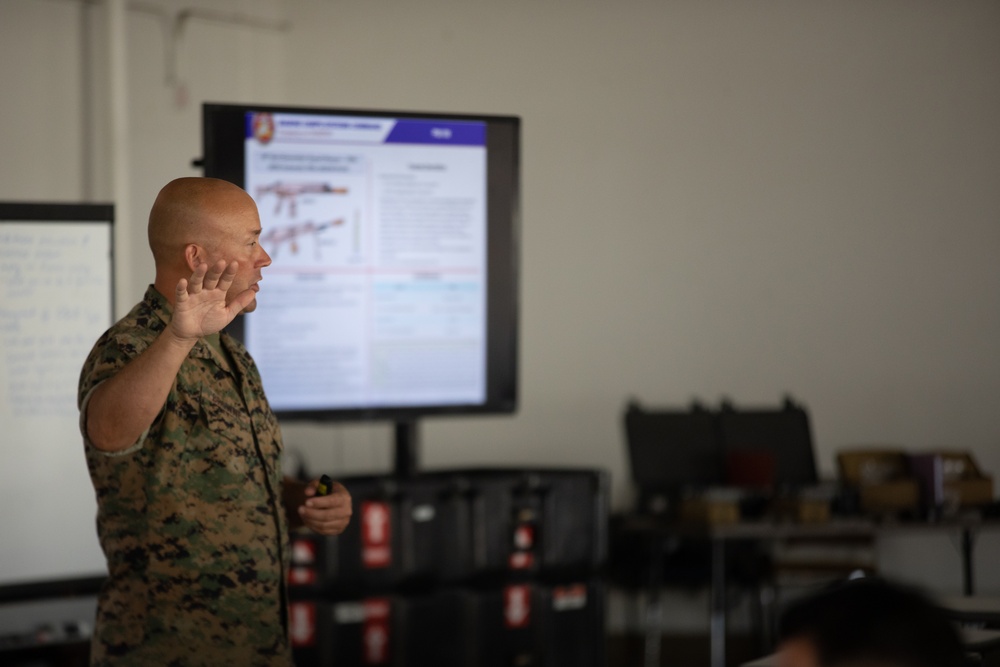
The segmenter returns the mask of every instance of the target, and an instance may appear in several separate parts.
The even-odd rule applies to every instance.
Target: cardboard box
[[[727,524],[738,523],[740,519],[740,511],[738,501],[701,497],[699,498],[688,498],[681,501],[679,512],[680,519],[684,521],[700,522],[712,524]]]
[[[794,496],[774,498],[771,504],[769,514],[774,518],[781,520],[799,523],[823,523],[829,521],[831,517],[831,502],[829,498],[818,495],[812,495],[804,492]]]
[[[852,486],[880,483],[911,477],[911,472],[906,452],[902,449],[884,448],[859,448],[839,451],[837,457],[841,480],[845,483]]]
[[[920,505],[920,488],[917,479],[913,476],[908,456],[903,450],[890,448],[861,448],[839,452],[837,457],[841,481],[845,484],[857,488],[859,492],[859,500],[862,511],[870,513],[886,513],[917,510]]]
[[[800,498],[794,503],[793,518],[796,521],[802,523],[822,523],[830,520],[830,502],[822,499],[816,499]]]
[[[859,486],[859,500],[861,508],[864,512],[879,514],[900,511],[916,510],[920,505],[920,491],[918,482],[914,479],[900,479],[879,483],[863,484]]]

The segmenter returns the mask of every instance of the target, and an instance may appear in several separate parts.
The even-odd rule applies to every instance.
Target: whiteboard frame
[[[115,290],[114,205],[109,203],[30,202],[0,201],[0,222],[51,223],[69,224],[103,222],[109,225],[110,310],[113,320],[115,311]],[[10,584],[0,583],[0,602],[7,602],[88,595],[98,592],[105,575],[86,577],[69,577]]]

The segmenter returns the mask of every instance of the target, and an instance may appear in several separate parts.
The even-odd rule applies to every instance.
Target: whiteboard
[[[0,204],[0,440],[3,457],[0,480],[0,587],[104,576],[107,568],[96,535],[96,500],[86,467],[77,406],[77,385],[82,365],[96,339],[111,325],[113,316],[112,240],[113,208],[107,205],[42,204]]]

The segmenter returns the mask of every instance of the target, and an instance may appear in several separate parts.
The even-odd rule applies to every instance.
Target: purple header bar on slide
[[[404,119],[397,119],[394,126],[385,139],[385,143],[431,144],[450,145],[484,146],[486,142],[486,124],[479,122],[462,122]]]
[[[317,144],[344,143],[369,144],[403,144],[457,146],[486,146],[486,122],[471,120],[454,120],[426,118],[404,118],[310,114],[293,114],[262,112],[247,112],[245,116],[245,135],[247,139],[254,139],[261,144],[292,142],[297,143],[309,142]]]

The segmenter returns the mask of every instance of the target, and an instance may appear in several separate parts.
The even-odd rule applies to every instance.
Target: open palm
[[[235,261],[228,264],[221,260],[211,267],[206,264],[199,265],[189,279],[181,279],[177,284],[174,311],[171,324],[177,336],[187,339],[195,339],[218,332],[232,321],[238,313],[248,306],[255,296],[252,290],[248,289],[236,296],[227,304],[226,298],[239,267]]]

